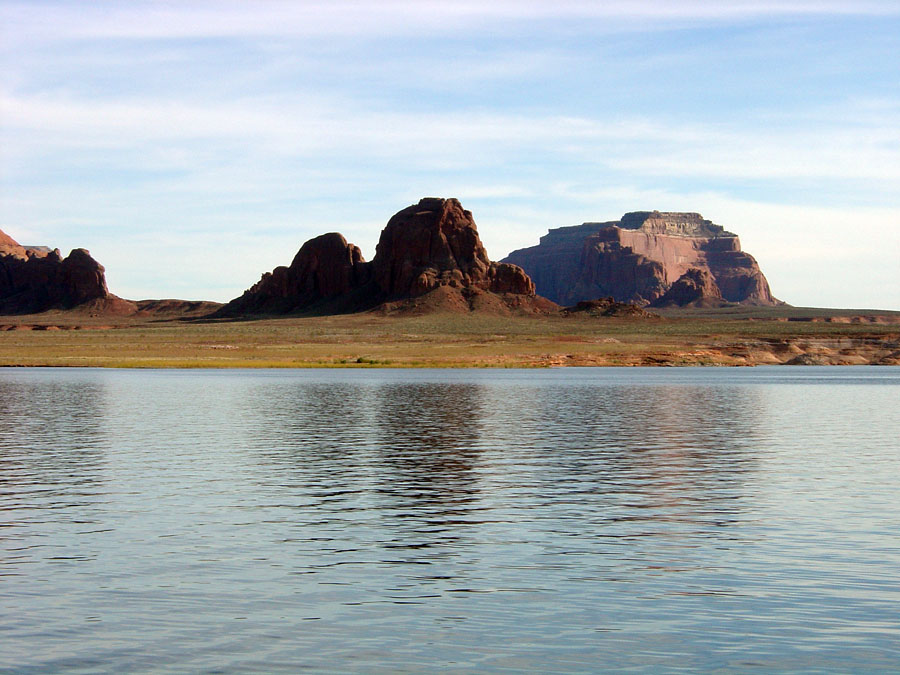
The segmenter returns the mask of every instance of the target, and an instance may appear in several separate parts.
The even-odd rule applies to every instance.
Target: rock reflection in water
[[[398,499],[397,508],[422,506],[428,510],[441,505],[451,508],[470,502],[477,496],[477,476],[473,471],[481,451],[480,440],[482,421],[482,387],[475,384],[390,384],[379,388],[376,395],[377,405],[376,426],[378,437],[378,451],[388,472],[384,474],[379,491]]]

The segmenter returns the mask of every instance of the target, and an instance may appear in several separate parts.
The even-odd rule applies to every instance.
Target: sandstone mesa
[[[608,295],[621,302],[632,302],[639,305],[711,305],[731,303],[760,306],[774,306],[782,303],[773,297],[766,279],[754,258],[741,250],[738,236],[703,218],[699,213],[653,212],[627,212],[621,220],[550,229],[537,246],[512,251],[503,261],[519,265],[535,281],[537,292],[564,306]],[[674,286],[675,291],[662,300]],[[687,273],[682,283],[675,285]]]

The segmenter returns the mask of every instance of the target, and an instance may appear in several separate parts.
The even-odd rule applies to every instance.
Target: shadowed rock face
[[[534,280],[538,292],[556,302],[566,304],[603,296],[612,296],[618,301],[646,305],[662,297],[672,285],[690,269],[700,269],[708,272],[725,301],[753,305],[775,305],[781,303],[772,296],[767,282],[754,258],[741,250],[738,236],[694,213],[671,213],[654,211],[626,213],[619,222],[588,223],[578,226],[553,229],[541,238],[539,246],[514,251],[504,260],[521,266]]]
[[[104,269],[85,249],[75,249],[64,260],[58,250],[51,250],[45,247],[22,247],[6,234],[0,231],[0,313],[35,313],[53,309],[69,309],[89,302],[114,298],[109,293],[106,285]]]
[[[284,313],[301,310],[320,301],[337,298],[347,294],[365,284],[371,276],[370,267],[364,261],[359,248],[347,242],[343,236],[337,233],[328,233],[307,241],[297,253],[289,267],[280,266],[262,276],[260,280],[240,297],[227,304],[220,312],[224,314]]]
[[[712,306],[724,304],[722,295],[711,274],[706,269],[692,268],[686,272],[660,297],[655,300],[650,306],[656,307],[677,306]]]
[[[217,313],[222,316],[261,313],[282,313],[300,311],[336,312],[369,309],[384,303],[416,299],[444,288],[442,306],[458,305],[472,308],[485,305],[485,297],[473,302],[474,295],[521,296],[534,299],[534,285],[521,268],[511,264],[491,262],[480,240],[472,215],[455,199],[424,198],[416,205],[405,208],[392,217],[382,232],[372,262],[364,262],[359,249],[334,232],[305,242],[289,267],[278,267],[238,298],[230,302]],[[503,298],[505,306],[521,306],[521,298]]]

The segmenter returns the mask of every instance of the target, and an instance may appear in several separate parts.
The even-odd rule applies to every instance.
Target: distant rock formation
[[[568,305],[598,297],[610,296],[619,301],[646,305],[658,301],[688,270],[697,269],[707,272],[713,282],[702,287],[710,291],[714,286],[720,293],[709,297],[710,301],[756,305],[782,304],[772,296],[768,283],[754,258],[741,250],[738,236],[695,213],[674,213],[654,211],[626,213],[621,220],[552,229],[540,241],[539,245],[512,252],[504,261],[518,265],[534,280],[537,292],[559,304]],[[696,280],[689,276],[685,284]]]
[[[653,307],[686,306],[714,306],[724,304],[722,295],[711,274],[706,269],[696,268],[691,268],[675,281],[663,295],[649,304]]]
[[[424,307],[449,310],[506,307],[540,311],[554,306],[543,299],[536,299],[534,284],[521,268],[513,264],[491,262],[480,240],[471,212],[464,210],[457,199],[425,198],[393,215],[382,231],[373,260],[367,263],[358,248],[336,233],[322,235],[305,242],[289,267],[279,267],[263,276],[259,282],[217,312],[218,316],[304,312],[334,313],[370,309],[386,303],[393,309]]]
[[[611,317],[642,317],[646,318],[659,316],[646,311],[634,304],[618,302],[611,297],[607,297],[588,301],[580,301],[576,305],[562,309],[563,315],[569,315],[581,313],[587,314],[592,316]]]
[[[119,303],[131,304],[110,294],[107,288],[104,269],[85,249],[75,249],[64,260],[58,249],[52,250],[46,247],[24,247],[0,230],[0,314],[25,314],[42,312],[51,309],[69,309],[90,304],[108,309],[114,305],[127,312],[129,308]]]

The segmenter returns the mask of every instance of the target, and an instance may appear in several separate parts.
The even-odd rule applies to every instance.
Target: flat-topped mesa
[[[479,237],[472,215],[455,199],[425,198],[393,215],[381,233],[373,261],[365,262],[359,249],[336,233],[321,235],[305,243],[289,267],[279,267],[263,276],[259,282],[219,311],[219,316],[234,316],[244,314],[304,312],[334,313],[370,309],[386,303],[394,305],[429,296],[430,300],[422,305],[437,308],[525,307],[535,299],[534,284],[518,266],[490,261]]]
[[[699,213],[685,212],[677,212],[642,211],[625,213],[617,225],[622,229],[637,230],[652,234],[661,234],[679,236],[713,238],[720,237],[737,237],[733,233],[725,231],[723,227],[703,218]]]
[[[24,247],[0,230],[0,313],[37,313],[52,309],[69,309],[94,301],[121,301],[110,294],[107,288],[104,267],[93,259],[86,249],[74,249],[64,260],[58,250],[45,247]]]
[[[534,281],[538,293],[560,304],[568,305],[598,297],[611,296],[618,301],[647,305],[662,297],[675,282],[691,269],[700,269],[709,273],[712,282],[722,295],[708,298],[711,302],[762,305],[781,304],[772,296],[767,282],[754,258],[741,250],[739,237],[695,213],[645,211],[625,214],[620,221],[584,224],[577,226],[552,229],[542,237],[538,246],[514,251],[504,261],[520,265]]]

